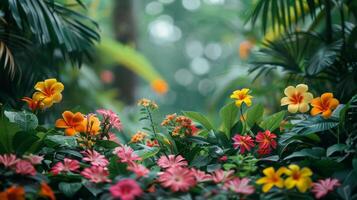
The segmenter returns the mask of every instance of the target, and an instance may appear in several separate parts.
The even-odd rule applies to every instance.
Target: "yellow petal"
[[[326,109],[323,113],[322,111],[322,115],[325,119],[330,117],[332,114],[332,112],[329,108],[327,111]]]
[[[283,97],[281,100],[281,106],[284,106],[290,104],[290,100],[289,97]]]
[[[269,179],[267,177],[263,177],[259,179],[255,182],[258,184],[263,184],[269,182]]]
[[[290,189],[294,187],[297,183],[292,177],[288,177],[284,182],[285,187],[288,189]]]
[[[333,98],[333,94],[331,93],[325,93],[321,95],[321,98],[322,102],[326,102]]]
[[[288,105],[288,111],[291,113],[296,113],[297,112],[299,108],[299,104],[292,104]]]
[[[44,82],[46,88],[52,88],[50,87],[58,81],[54,78],[50,78],[52,79],[46,79]]]
[[[44,92],[45,90],[45,83],[43,82],[39,82],[35,84],[37,85],[34,86],[34,89],[39,91]]]
[[[312,101],[313,97],[313,95],[311,93],[307,92],[305,93],[303,93],[303,98],[304,96],[303,101],[306,103],[310,103]]]
[[[296,90],[300,93],[304,93],[308,91],[308,86],[305,84],[300,84],[296,86]]]
[[[236,106],[240,107],[243,102],[242,100],[236,100],[235,102]]]
[[[291,164],[287,167],[290,169],[294,171],[299,171],[300,169],[301,168],[297,165],[295,164]]]
[[[307,176],[311,176],[313,174],[311,170],[309,168],[306,167],[302,168],[302,170],[300,172],[302,176],[306,177]]]
[[[52,98],[53,102],[57,103],[61,101],[62,99],[62,94],[60,93],[54,93],[56,94],[52,95]]]
[[[282,188],[284,187],[284,180],[281,178],[279,178],[279,179],[275,184],[277,187]]]
[[[267,176],[268,177],[270,177],[274,175],[275,173],[275,171],[273,167],[267,167],[269,168],[265,168],[263,171],[263,174]]]
[[[276,174],[279,176],[280,176],[285,173],[287,172],[285,171],[289,170],[285,167],[281,167],[277,170]]]
[[[312,182],[310,178],[300,178],[300,179],[297,183],[296,185],[299,191],[302,192],[306,192],[309,187],[310,189]]]
[[[241,92],[246,95],[247,94],[249,93],[249,89],[245,88],[241,89]]]
[[[295,94],[296,90],[295,87],[291,86],[287,86],[289,87],[285,88],[284,93],[287,97],[289,97]]]
[[[273,183],[268,183],[264,185],[262,189],[264,193],[268,192],[274,185]]]
[[[51,87],[51,90],[55,93],[59,93],[63,91],[64,89],[64,85],[62,83],[58,82],[54,83]]]
[[[33,95],[33,99],[36,101],[41,101],[42,100],[46,97],[43,93],[39,92],[35,92]]]
[[[250,107],[252,103],[252,102],[249,98],[245,98],[243,101],[245,102],[248,107]]]
[[[300,103],[299,106],[299,112],[304,113],[308,111],[310,107],[309,106],[307,103]]]

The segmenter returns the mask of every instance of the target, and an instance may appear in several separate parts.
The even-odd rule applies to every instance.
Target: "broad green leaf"
[[[5,117],[2,115],[0,118],[0,140],[1,150],[5,152],[2,153],[9,153],[13,151],[13,138],[16,132],[17,132],[21,130],[18,124],[12,123]]]
[[[47,136],[45,141],[49,145],[53,147],[60,146],[74,147],[77,146],[77,142],[75,138],[75,137],[66,136],[62,135],[50,135],[48,136]]]
[[[265,118],[259,125],[262,129],[267,130],[273,131],[279,127],[281,122],[284,118],[286,111],[281,111],[277,113],[276,113]]]
[[[314,147],[312,148],[306,148],[299,151],[297,151],[284,158],[284,160],[287,160],[293,158],[303,157],[307,157],[316,159],[320,159],[321,157],[325,156],[325,149],[324,149],[320,147]]]
[[[82,185],[81,183],[72,183],[62,182],[60,183],[59,183],[58,187],[61,192],[66,196],[70,198],[74,196],[76,193],[77,192],[81,189]]]
[[[226,133],[227,137],[230,137],[230,131],[231,129],[237,121],[238,117],[239,110],[237,106],[236,107],[235,102],[231,102],[223,107],[220,111],[220,116],[223,122],[223,125],[225,133]]]
[[[110,158],[110,161],[108,166],[109,176],[112,179],[119,175],[127,174],[127,164],[123,163],[120,162],[118,157],[114,156],[115,157]]]
[[[327,148],[326,155],[328,157],[332,155],[333,153],[343,151],[347,148],[347,145],[345,144],[335,144]]]
[[[248,109],[246,119],[245,119],[249,127],[253,127],[254,124],[260,122],[260,121],[262,118],[264,112],[264,108],[262,104],[257,104]]]
[[[14,149],[17,153],[21,155],[28,151],[34,143],[38,141],[40,139],[36,134],[36,132],[32,131],[19,131],[21,132],[17,132],[14,136],[13,143]]]
[[[298,122],[295,126],[291,131],[300,135],[307,135],[324,131],[331,129],[337,126],[338,126],[339,122],[334,119],[330,118],[331,119],[325,119],[319,116],[317,117],[311,117],[303,121]]]
[[[214,130],[213,126],[209,120],[203,115],[197,112],[191,111],[183,111],[183,114],[188,117],[192,119],[192,120],[197,122],[201,124],[202,126],[208,130]]]
[[[139,156],[144,160],[151,157],[155,156],[159,151],[160,149],[156,147],[151,147],[149,148],[150,147],[143,149],[135,151],[135,153]]]
[[[120,145],[116,143],[116,142],[108,140],[100,140],[96,142],[96,145],[109,149],[113,149],[119,146]]]
[[[4,112],[5,116],[10,120],[8,121],[18,124],[21,129],[25,131],[32,130],[30,129],[35,129],[38,125],[38,120],[36,116],[32,113],[25,111],[14,112],[12,111],[6,111]]]

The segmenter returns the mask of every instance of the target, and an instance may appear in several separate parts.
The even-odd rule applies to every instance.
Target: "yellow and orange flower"
[[[246,88],[244,88],[240,90],[235,90],[230,96],[231,99],[235,99],[236,106],[240,107],[243,104],[241,103],[245,103],[248,107],[251,106],[252,103],[251,98],[252,100],[253,96],[249,95],[250,90]]]
[[[336,109],[339,104],[339,101],[335,98],[333,98],[333,94],[331,93],[325,93],[321,95],[321,97],[314,98],[311,102],[311,104],[313,107],[311,110],[311,115],[314,116],[315,116],[321,113],[324,118],[329,118],[331,115],[333,110]]]
[[[98,134],[101,128],[100,129],[100,124],[101,124],[99,119],[93,114],[90,114],[85,117],[82,123],[83,126],[85,127],[84,130],[85,133],[90,133],[88,134],[94,135]]]
[[[52,107],[53,103],[57,103],[61,101],[62,100],[62,96],[61,92],[64,90],[64,86],[61,82],[57,82],[57,80],[53,78],[51,79],[46,79],[45,81],[39,82],[34,86],[35,90],[38,90],[33,94],[33,98],[35,101],[39,101],[43,102],[45,108]]]
[[[242,42],[241,42],[239,46],[239,55],[242,60],[244,60],[248,59],[249,56],[252,48],[253,48],[253,43],[251,41],[247,40]]]
[[[131,142],[134,143],[141,142],[147,135],[145,132],[139,131],[138,132],[134,134],[131,138]]]
[[[0,192],[0,199],[3,200],[25,200],[25,191],[23,187],[12,186],[5,191],[4,192]]]
[[[43,197],[45,197],[51,200],[56,200],[56,198],[53,191],[49,185],[47,183],[43,182],[42,181],[40,191],[40,195]]]
[[[161,94],[166,94],[168,90],[168,85],[165,80],[159,79],[155,79],[155,80],[151,82],[151,88],[157,93],[163,95]]]
[[[310,109],[309,104],[313,98],[312,94],[308,92],[308,86],[304,84],[300,84],[295,87],[291,86],[286,87],[283,93],[287,96],[281,99],[281,106],[289,105],[288,106],[288,111],[291,113],[301,112],[302,113],[306,112]]]
[[[268,167],[263,170],[263,174],[266,176],[261,178],[256,181],[257,184],[263,184],[263,188],[262,189],[264,193],[268,192],[271,188],[275,186],[279,188],[283,188],[284,186],[284,181],[281,177],[284,173],[286,169],[287,168],[283,167],[279,168],[276,172],[275,169],[272,167]]]
[[[65,130],[65,134],[68,136],[72,136],[79,132],[81,132],[85,131],[85,127],[84,123],[85,119],[83,115],[79,112],[75,113],[75,114],[70,111],[66,111],[62,113],[62,119],[58,119],[56,122],[55,126],[58,128],[64,128]]]
[[[144,98],[143,98],[139,100],[137,104],[139,106],[141,106],[153,109],[157,109],[158,107],[158,106],[154,101]]]
[[[33,111],[37,110],[38,109],[42,109],[40,110],[44,109],[45,105],[42,101],[38,101],[28,97],[23,97],[21,100],[27,103],[27,104],[30,110],[31,109]]]
[[[287,167],[289,168],[285,170],[285,174],[289,176],[284,182],[285,187],[288,189],[290,189],[296,186],[299,191],[302,192],[306,192],[312,185],[312,181],[310,177],[313,173],[312,172],[309,168],[305,167],[300,170],[300,168],[298,165],[292,164]]]

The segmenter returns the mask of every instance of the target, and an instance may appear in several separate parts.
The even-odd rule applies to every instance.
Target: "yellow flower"
[[[157,109],[158,107],[158,106],[154,101],[144,98],[143,98],[139,100],[137,104],[139,106],[148,107],[152,109]]]
[[[262,190],[263,188],[263,192],[267,192],[274,186],[281,188],[283,188],[284,184],[284,181],[282,177],[281,179],[281,175],[285,172],[286,168],[284,167],[279,168],[275,173],[275,169],[272,167],[268,167],[263,170],[263,174],[266,176],[261,178],[256,181],[257,184],[264,184]]]
[[[84,125],[85,129],[84,133],[90,133],[88,134],[94,135],[98,134],[100,129],[100,121],[95,115],[91,114],[90,114],[85,117],[82,123]]]
[[[325,93],[321,95],[321,97],[314,98],[311,102],[311,104],[313,107],[311,110],[311,115],[314,116],[315,116],[321,113],[324,118],[328,118],[331,116],[332,112],[332,110],[336,109],[339,104],[339,101],[335,98],[333,98],[333,94],[331,93]]]
[[[139,131],[131,137],[131,141],[132,143],[136,143],[142,141],[145,137],[147,134],[145,132]]]
[[[311,175],[312,177],[312,172],[309,168],[305,167],[300,170],[300,168],[298,165],[292,164],[291,164],[285,172],[285,174],[289,176],[285,181],[284,184],[288,190],[296,186],[299,191],[302,192],[306,192],[308,188],[310,188],[312,185],[312,181],[310,177]]]
[[[61,101],[62,97],[62,96],[61,92],[64,90],[64,86],[61,82],[57,82],[57,80],[53,78],[51,79],[46,79],[45,81],[39,82],[34,86],[35,90],[37,90],[33,95],[33,100],[37,101],[41,101],[44,105],[44,108],[52,107],[53,103],[57,103]]]
[[[168,85],[164,80],[160,79],[155,79],[155,80],[151,82],[151,87],[156,93],[161,94],[166,94],[168,90]]]
[[[309,104],[313,98],[313,96],[311,93],[307,92],[308,90],[308,86],[304,84],[300,84],[295,87],[291,86],[286,87],[284,91],[284,92],[286,96],[281,99],[281,106],[289,105],[288,106],[288,111],[291,113],[295,113],[298,111],[302,113],[306,112],[310,109]]]
[[[251,106],[252,103],[251,98],[254,98],[250,95],[249,94],[250,90],[246,88],[244,88],[240,90],[236,90],[231,94],[230,98],[233,99],[235,99],[236,106],[240,107],[242,103],[245,103],[248,107]]]

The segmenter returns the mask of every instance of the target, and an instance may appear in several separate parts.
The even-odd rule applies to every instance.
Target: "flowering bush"
[[[354,199],[357,185],[356,126],[355,111],[357,95],[344,105],[334,98],[332,93],[325,93],[314,99],[306,84],[287,87],[281,100],[281,106],[288,105],[289,115],[285,110],[266,116],[262,105],[254,102],[253,92],[245,88],[233,92],[231,96],[234,101],[230,102],[220,110],[221,125],[216,127],[202,114],[186,110],[181,115],[175,114],[167,115],[158,127],[152,116],[159,108],[155,102],[144,98],[138,102],[142,116],[141,121],[146,121],[149,126],[144,126],[133,135],[129,143],[123,145],[112,131],[120,131],[123,125],[117,114],[110,110],[100,109],[93,113],[84,114],[79,112],[66,111],[51,124],[45,126],[38,123],[37,113],[43,112],[61,102],[64,85],[55,79],[48,79],[35,85],[35,92],[32,97],[22,98],[27,103],[29,111],[1,111],[0,126],[0,199],[120,199],[124,200],[139,199],[175,198],[186,199],[299,199],[325,198],[330,199]]]

